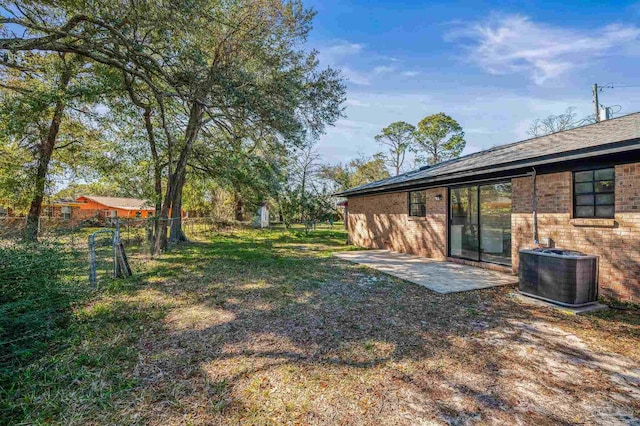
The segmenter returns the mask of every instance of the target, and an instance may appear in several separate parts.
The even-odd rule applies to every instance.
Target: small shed
[[[254,226],[261,228],[268,228],[270,225],[269,211],[269,207],[267,203],[264,203],[258,208],[256,216],[254,220]]]

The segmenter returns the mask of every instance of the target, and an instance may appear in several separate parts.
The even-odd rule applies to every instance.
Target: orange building
[[[76,200],[80,205],[80,212],[83,217],[124,218],[131,218],[140,217],[145,218],[154,216],[155,208],[148,201],[132,198],[109,197],[93,196],[79,196]]]

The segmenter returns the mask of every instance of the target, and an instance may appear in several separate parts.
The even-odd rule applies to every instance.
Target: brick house
[[[155,207],[149,201],[132,198],[113,197],[93,196],[80,196],[75,201],[80,204],[80,212],[83,217],[116,218],[143,218],[152,217],[155,212]]]
[[[640,112],[602,122],[497,147],[347,190],[340,194],[348,199],[348,229],[351,242],[364,248],[381,248],[477,266],[516,272],[518,268],[518,249],[540,245],[566,248],[600,256],[599,283],[601,295],[625,301],[640,302]]]
[[[68,220],[80,218],[81,214],[80,213],[81,203],[71,199],[59,199],[49,203],[43,203],[41,212],[43,217],[51,219],[59,219],[68,221]]]

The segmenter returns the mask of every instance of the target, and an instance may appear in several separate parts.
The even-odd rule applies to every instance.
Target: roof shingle
[[[134,198],[112,197],[90,196],[83,196],[79,198],[85,198],[87,199],[109,207],[122,209],[125,210],[150,210],[154,209],[152,205],[148,201]]]

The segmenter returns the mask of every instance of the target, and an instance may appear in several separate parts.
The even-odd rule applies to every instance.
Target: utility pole
[[[593,85],[593,99],[595,116],[595,120],[596,122],[600,122],[600,112],[598,98],[598,87],[597,83]]]

